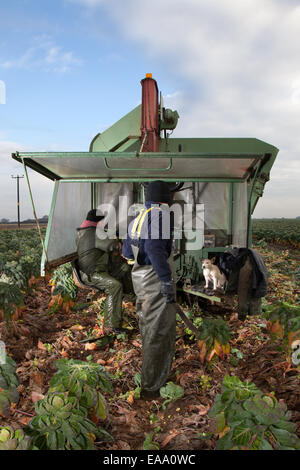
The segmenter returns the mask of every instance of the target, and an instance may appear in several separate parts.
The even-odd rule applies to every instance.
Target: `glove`
[[[109,249],[111,252],[115,252],[119,253],[120,251],[120,245],[118,241],[116,240],[114,240],[114,242],[113,240]]]
[[[162,295],[166,298],[166,302],[169,303],[175,303],[176,301],[176,292],[174,284],[172,281],[168,281],[170,282],[161,282],[161,291]]]

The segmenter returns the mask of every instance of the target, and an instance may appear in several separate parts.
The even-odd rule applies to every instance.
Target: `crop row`
[[[11,318],[17,319],[21,312],[24,300],[24,295],[30,291],[36,284],[40,276],[40,269],[42,250],[41,241],[38,232],[34,229],[30,230],[9,230],[0,232],[0,321],[4,318],[9,322]],[[77,288],[74,283],[72,275],[72,269],[69,262],[53,272],[51,281],[52,289],[52,299],[49,305],[51,312],[61,308],[68,312],[74,305],[74,301],[77,295]],[[42,229],[43,236],[46,230]]]
[[[289,244],[293,247],[298,248],[300,247],[300,219],[254,219],[252,231],[254,239],[263,239],[268,242],[285,243]]]
[[[42,250],[41,243],[37,230],[5,230],[0,232],[0,321],[4,316],[8,321],[15,313],[18,317],[18,310],[23,306],[24,294],[30,290],[35,281],[40,275],[40,266]]]

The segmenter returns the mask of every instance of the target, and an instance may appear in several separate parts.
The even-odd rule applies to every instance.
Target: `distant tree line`
[[[264,217],[256,218],[258,217],[253,217],[253,220],[263,220],[267,219],[272,220],[289,219],[287,220],[296,219],[300,219],[300,216],[296,216],[298,217],[286,217],[288,218],[282,217],[267,217],[269,218]]]
[[[2,218],[0,221],[0,224],[17,224],[17,221],[10,221],[10,220],[6,218]],[[44,215],[43,217],[38,219],[39,223],[47,223],[48,221],[48,215]],[[35,219],[28,219],[21,221],[21,224],[30,224],[35,223]]]

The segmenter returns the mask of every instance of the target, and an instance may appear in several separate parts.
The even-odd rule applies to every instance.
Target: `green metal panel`
[[[95,182],[91,182],[91,208],[93,209],[97,208],[98,204],[98,199],[97,184]]]
[[[247,234],[247,247],[250,248],[252,241],[252,220],[251,222],[252,208],[253,204],[256,204],[256,200],[257,196],[255,193],[255,186],[257,182],[257,178],[260,170],[264,162],[260,162],[260,166],[259,164],[256,169],[252,179],[251,184],[248,189],[248,213]],[[255,198],[255,202],[253,201],[253,197]]]
[[[157,175],[156,177],[131,177],[123,178],[119,177],[113,178],[114,177],[100,178],[85,178],[67,179],[63,180],[64,183],[87,182],[105,182],[110,183],[132,182],[134,183],[149,182],[157,180]],[[178,182],[179,180],[185,182],[199,182],[222,183],[240,183],[245,180],[242,178],[211,178],[201,177],[203,178],[175,176],[173,178],[162,176],[159,178],[166,182]]]
[[[147,181],[146,176],[150,181],[158,178],[171,181],[193,181],[207,181],[234,182],[251,177],[259,160],[261,161],[260,170],[252,193],[251,208],[252,213],[259,196],[262,192],[265,183],[269,178],[269,173],[278,151],[275,147],[257,139],[243,138],[192,138],[162,139],[160,143],[160,151],[156,153],[139,153],[140,138],[123,138],[130,127],[134,122],[138,130],[139,114],[140,110],[137,108],[130,113],[92,142],[91,147],[92,152],[24,152],[13,154],[13,158],[19,161],[25,160],[26,165],[52,179],[86,180],[111,181]],[[106,147],[115,148],[115,152],[107,151]],[[223,174],[220,172],[223,165]],[[193,163],[196,158],[197,164]]]
[[[115,153],[132,152],[139,152],[141,145],[140,139],[138,138],[130,137],[130,138],[121,144],[120,145],[115,151]]]
[[[224,252],[225,250],[225,248],[223,247],[216,247],[210,248],[204,247],[202,250],[202,252],[201,257],[205,259],[209,257],[209,254],[220,253]]]
[[[102,133],[95,136],[90,145],[90,152],[99,152],[116,151],[118,147],[124,143],[132,137],[139,138],[141,134],[140,128],[141,126],[141,105],[139,105],[130,112],[124,116],[118,121]]]
[[[36,159],[43,164],[43,160],[50,159],[62,160],[67,159],[79,159],[86,160],[91,158],[98,159],[105,159],[117,160],[130,158],[139,160],[148,159],[180,159],[210,159],[214,158],[219,159],[230,159],[234,160],[245,159],[263,159],[266,155],[262,152],[256,152],[242,151],[230,152],[224,151],[220,152],[214,151],[203,151],[200,148],[198,151],[188,152],[145,152],[140,154],[137,152],[107,152],[103,151],[85,152],[17,152],[13,154],[14,158],[20,161],[23,159]]]
[[[278,152],[278,151],[270,154],[266,154],[260,165],[260,167],[256,176],[251,195],[251,202],[250,209],[252,215],[259,199],[263,194],[264,187],[266,183],[270,178],[270,173]]]
[[[50,211],[49,213],[47,226],[45,240],[45,246],[46,252],[48,249],[49,239],[51,230],[54,212],[57,196],[59,183],[60,182],[56,181],[54,187],[52,198]],[[44,251],[42,254],[41,263],[41,275],[44,276],[45,274],[45,268],[47,260],[46,259]]]
[[[265,142],[255,138],[168,138],[168,139],[160,141],[159,151],[162,152],[166,151],[171,152],[195,153],[202,152],[200,153],[227,154],[271,154],[276,156],[278,152],[277,148]]]
[[[182,289],[177,289],[183,291],[186,293],[198,296],[206,299],[212,302],[221,302],[221,298],[213,295],[208,295],[199,291],[191,290],[193,289],[184,288]]]
[[[229,226],[230,243],[232,243],[233,235],[233,194],[233,183],[229,183],[229,203],[228,208],[229,218],[229,222],[228,226]]]
[[[28,166],[32,167],[31,163],[33,162],[43,169],[44,175],[47,171],[52,175],[56,175],[61,179],[79,180],[84,178],[88,181],[95,179],[114,179],[119,181],[130,180],[135,181],[138,177],[140,181],[144,181],[146,176],[150,179],[163,179],[173,181],[189,181],[193,180],[210,181],[241,181],[248,178],[251,174],[258,161],[265,158],[264,154],[256,153],[229,152],[213,153],[197,151],[199,152],[185,152],[167,153],[163,152],[153,153],[117,152],[23,152],[13,155],[19,161],[24,160]]]

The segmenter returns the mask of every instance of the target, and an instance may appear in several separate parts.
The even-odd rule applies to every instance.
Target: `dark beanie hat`
[[[97,210],[95,209],[93,209],[89,211],[86,217],[86,221],[87,220],[94,222],[98,222],[104,219],[105,216],[103,215],[96,215]]]
[[[171,202],[171,194],[169,184],[163,181],[156,181],[149,183],[146,189],[146,195],[145,199],[146,201],[150,201],[158,203],[165,203],[170,204]]]

